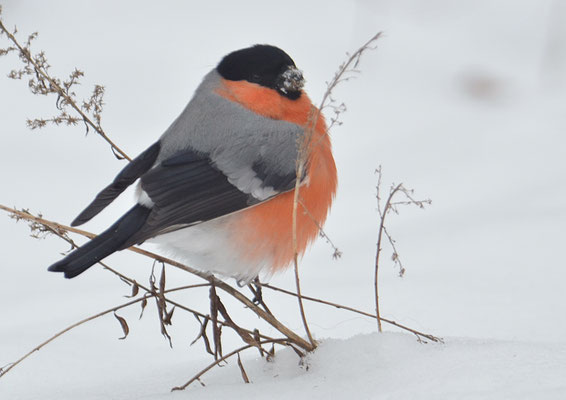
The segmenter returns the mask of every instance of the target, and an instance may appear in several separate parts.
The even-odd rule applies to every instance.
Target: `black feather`
[[[259,179],[261,179],[264,186],[272,187],[274,189],[279,192],[283,192],[291,189],[295,187],[296,177],[295,169],[286,173],[281,171],[277,171],[272,168],[269,168],[262,160],[254,162],[252,166],[253,171],[254,171]]]
[[[136,205],[108,229],[101,234],[68,255],[63,259],[49,267],[48,270],[54,272],[63,272],[66,278],[72,278],[80,274],[93,265],[107,256],[118,250],[129,247],[125,245],[130,237],[140,230],[145,223],[152,209],[140,205]]]
[[[142,188],[148,195],[154,204],[146,223],[142,229],[129,239],[128,244],[138,243],[169,230],[173,226],[179,227],[191,225],[196,222],[210,220],[247,207],[255,201],[251,195],[242,192],[228,181],[227,177],[213,165],[212,161],[205,155],[192,151],[185,151],[165,161],[142,176],[141,181]]]
[[[155,162],[159,153],[161,147],[159,141],[151,146],[128,164],[116,177],[113,182],[100,192],[96,197],[75,219],[70,226],[78,226],[90,220],[106,207],[128,187],[151,168]]]
[[[252,195],[241,192],[238,188],[230,183],[226,175],[216,167],[208,155],[190,150],[181,152],[151,168],[159,149],[157,143],[131,163],[138,163],[130,169],[126,168],[118,175],[113,184],[100,193],[96,200],[76,219],[81,223],[89,219],[108,204],[128,185],[140,176],[142,188],[154,204],[150,208],[138,204],[107,230],[60,261],[49,267],[49,271],[64,272],[67,278],[75,277],[97,262],[116,251],[124,249],[158,235],[203,221],[207,221],[248,207],[258,201]],[[258,164],[254,168],[258,174],[269,180],[273,186],[287,189],[294,180],[294,175],[284,176],[266,172],[262,165]]]

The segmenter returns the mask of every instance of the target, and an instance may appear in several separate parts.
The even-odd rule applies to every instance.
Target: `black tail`
[[[64,272],[65,278],[72,278],[80,274],[93,265],[107,256],[132,244],[128,242],[132,235],[142,228],[152,209],[140,205],[136,205],[108,229],[81,247],[75,250],[63,259],[47,268],[49,271],[58,272]]]

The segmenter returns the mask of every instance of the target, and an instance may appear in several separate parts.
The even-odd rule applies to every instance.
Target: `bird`
[[[300,256],[316,238],[327,217],[337,189],[337,171],[325,120],[304,91],[305,78],[291,57],[278,47],[266,44],[257,44],[228,53],[203,79],[185,108],[158,140],[125,166],[117,175],[72,222],[72,227],[84,224],[97,215],[128,187],[135,184],[136,204],[105,231],[49,267],[49,271],[64,273],[65,278],[75,277],[114,252],[148,241],[159,245],[170,254],[200,270],[249,282],[261,273],[272,274],[290,266],[294,259],[293,230],[292,216],[300,145],[305,143],[307,125],[312,125],[306,160],[299,184],[299,201],[297,211],[296,247]]]

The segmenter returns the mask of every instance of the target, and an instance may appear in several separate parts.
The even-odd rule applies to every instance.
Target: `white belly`
[[[211,221],[205,222],[158,236],[148,241],[157,244],[173,258],[194,268],[203,271],[216,273],[234,278],[245,283],[251,281],[262,272],[269,272],[273,261],[269,259],[250,260],[243,256],[240,249],[236,248],[231,237],[235,233],[233,229],[237,229],[232,223],[234,219],[231,214]]]

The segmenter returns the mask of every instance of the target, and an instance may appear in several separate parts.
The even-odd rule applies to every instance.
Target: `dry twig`
[[[49,123],[58,124],[75,125],[81,121],[85,124],[86,132],[93,129],[111,146],[111,150],[117,158],[131,160],[127,154],[110,139],[101,126],[101,115],[103,108],[104,87],[100,85],[95,86],[90,98],[81,102],[77,98],[73,88],[79,84],[79,79],[85,74],[76,68],[70,74],[68,79],[63,81],[49,74],[49,66],[44,51],[34,54],[31,50],[31,44],[38,36],[37,32],[30,34],[25,44],[21,44],[16,37],[17,30],[12,31],[8,30],[0,18],[0,35],[4,33],[12,45],[4,49],[0,49],[0,56],[16,51],[24,65],[20,70],[13,70],[8,76],[13,79],[20,79],[24,76],[29,76],[28,85],[32,93],[45,96],[51,94],[56,96],[56,106],[60,113],[56,117],[28,120],[27,124],[30,129],[42,128]],[[70,108],[79,116],[73,116],[66,108]]]
[[[316,298],[303,295],[303,299],[306,300],[323,304],[348,311],[352,312],[372,318],[377,318],[377,315],[373,314],[351,307]],[[397,322],[380,316],[381,321],[385,322],[398,328],[405,330],[414,334],[419,338],[425,338],[434,342],[442,343],[443,339],[432,335],[424,333],[408,327]],[[268,284],[264,283],[263,282],[262,286],[285,294],[293,296],[297,296],[297,294],[293,292]]]
[[[235,355],[239,355],[239,353],[255,346],[251,344],[248,344],[237,349],[216,360],[205,368],[199,372],[183,385],[172,388],[172,391],[184,390],[185,389],[194,382],[197,381],[204,385],[200,380],[203,375],[215,366]],[[285,339],[273,339],[269,340],[260,341],[259,345],[269,344],[269,343],[286,345]],[[246,383],[249,383],[249,380],[247,381],[243,378]],[[242,375],[245,373],[243,371]],[[247,379],[247,373],[246,376]]]
[[[125,339],[129,331],[128,325],[122,317],[119,317],[114,313],[119,310],[140,302],[148,298],[157,296],[158,294],[147,293],[147,294],[140,298],[132,300],[117,306],[110,308],[81,320],[71,325],[60,331],[34,348],[30,351],[1,371],[0,377],[4,376],[8,372],[27,358],[35,352],[37,352],[57,338],[75,328],[88,322],[108,314],[113,313],[119,321],[125,334],[125,336],[119,339]],[[165,293],[191,288],[187,286],[180,288],[175,288],[170,290],[166,290]]]
[[[229,294],[239,301],[265,321],[287,337],[289,341],[302,348],[308,351],[312,350],[310,343],[299,336],[279,321],[271,314],[266,312],[233,287],[209,273],[205,273],[168,258],[149,251],[134,247],[130,247],[129,250],[166,264],[176,267],[206,280],[210,283]],[[62,230],[68,232],[73,232],[91,238],[96,237],[92,233],[47,220],[0,204],[0,209],[8,212],[13,215],[16,215],[26,220],[35,222],[58,231]]]
[[[386,215],[390,212],[398,213],[396,205],[415,205],[423,209],[425,204],[431,204],[431,199],[421,200],[415,200],[412,196],[412,191],[405,188],[402,184],[392,185],[384,207],[381,207],[381,196],[382,170],[380,165],[375,171],[378,176],[378,180],[376,188],[376,192],[377,204],[380,221],[378,233],[377,246],[375,261],[374,286],[375,302],[378,331],[382,333],[382,328],[381,321],[383,320],[380,315],[379,302],[378,275],[380,260],[380,256],[382,248],[382,238],[384,233],[393,249],[392,260],[399,266],[400,276],[403,276],[405,270],[401,262],[394,240],[386,229],[385,223]],[[399,193],[403,194],[408,200],[404,201],[393,202],[394,196]]]
[[[299,140],[298,145],[298,153],[296,163],[296,177],[294,193],[292,216],[292,230],[293,256],[294,271],[298,302],[303,325],[308,337],[312,349],[316,348],[316,343],[313,338],[307,322],[302,300],[299,274],[297,226],[297,217],[300,195],[300,187],[305,173],[307,162],[313,147],[319,143],[313,143],[312,139],[321,114],[322,110],[329,106],[333,106],[334,102],[332,95],[333,91],[339,83],[348,79],[350,74],[356,72],[362,55],[367,50],[372,49],[372,45],[380,38],[382,32],[379,32],[358,49],[339,67],[332,80],[327,84],[327,88],[320,103],[318,108],[313,106],[309,114],[304,130],[304,137]],[[339,123],[339,114],[345,110],[345,106],[342,104],[334,108],[334,115],[331,121],[331,125],[326,130],[323,136],[328,134],[328,130],[334,125]]]

